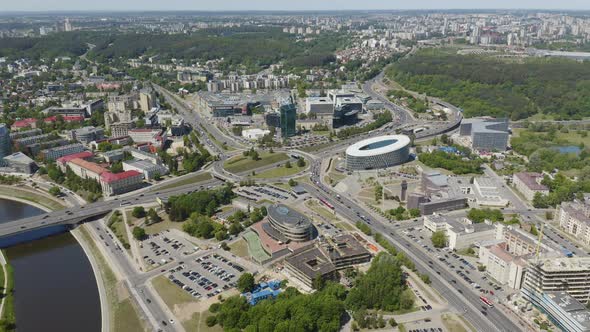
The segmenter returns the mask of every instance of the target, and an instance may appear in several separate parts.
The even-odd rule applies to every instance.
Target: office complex
[[[560,291],[562,292],[551,292],[542,294],[539,304],[539,308],[548,315],[553,324],[554,324],[563,331],[568,332],[586,332],[590,331],[590,312],[585,305],[581,303],[566,292]]]
[[[587,304],[590,297],[590,257],[586,257],[566,258],[563,257],[559,258],[552,258],[532,259],[528,261],[528,265],[526,269],[522,290],[523,295],[531,302],[538,306],[542,300],[543,293],[564,291],[582,303]]]
[[[8,128],[4,123],[0,124],[0,159],[11,154],[11,145],[10,132]]]
[[[385,168],[401,164],[407,161],[409,157],[410,138],[404,135],[389,135],[377,137],[367,139],[356,143],[347,148],[346,153],[346,168],[351,171],[372,169]]]
[[[41,151],[41,154],[44,160],[48,161],[52,161],[57,159],[61,157],[76,153],[82,152],[86,149],[82,144],[78,143],[66,145],[48,149]]]
[[[264,229],[269,235],[279,241],[285,242],[294,241],[301,242],[310,240],[314,237],[316,232],[314,226],[308,218],[302,214],[282,204],[275,205],[272,205],[267,208],[268,212],[268,223]]]
[[[142,186],[144,176],[143,174],[133,170],[115,174],[114,173],[106,172],[101,175],[100,182],[102,190],[104,196],[109,196],[122,194],[131,191],[138,189]]]
[[[509,136],[508,119],[467,119],[462,121],[460,128],[460,136],[469,136],[471,139],[471,147],[476,150],[493,151],[505,151],[508,144]]]
[[[35,161],[30,158],[21,152],[17,152],[3,158],[1,163],[5,166],[10,168],[19,173],[29,174],[33,174],[38,168],[38,166]]]
[[[297,114],[295,106],[290,99],[284,99],[280,104],[280,119],[281,137],[286,138],[291,137],[296,135],[296,122]]]

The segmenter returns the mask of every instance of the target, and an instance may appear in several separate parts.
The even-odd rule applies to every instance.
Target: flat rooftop
[[[304,229],[311,226],[311,222],[306,216],[287,206],[282,204],[275,204],[277,205],[272,205],[267,208],[268,214],[272,219],[288,227],[295,228],[300,228]]]
[[[561,257],[559,258],[548,258],[540,259],[539,263],[542,267],[544,271],[551,272],[583,271],[587,271],[590,272],[590,257],[573,257],[571,258]]]

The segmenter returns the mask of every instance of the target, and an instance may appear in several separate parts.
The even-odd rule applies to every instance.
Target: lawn
[[[120,331],[144,331],[141,327],[143,325],[135,309],[129,300],[119,302],[118,293],[118,281],[111,268],[86,229],[83,226],[78,228],[88,247],[92,255],[95,259],[97,263],[105,289],[111,320],[110,322],[111,330]],[[138,328],[130,328],[135,326]],[[130,327],[129,329],[124,327]]]
[[[170,310],[174,310],[175,306],[193,302],[198,301],[194,297],[187,293],[167,279],[165,276],[159,276],[154,278],[152,282],[153,285],[162,299],[170,309]]]
[[[468,332],[468,330],[454,317],[450,315],[446,314],[445,314],[441,316],[443,324],[448,332]]]
[[[162,231],[170,229],[175,229],[182,230],[182,222],[171,222],[167,214],[161,214],[162,221],[144,227],[146,234],[150,235],[162,232]]]
[[[133,306],[130,299],[126,299],[117,305],[117,317],[115,321],[114,331],[118,331],[141,332],[145,331],[143,325],[141,321],[137,315]]]
[[[219,324],[209,328],[206,324],[206,318],[213,314],[208,311],[203,312],[195,312],[189,320],[183,322],[183,326],[186,331],[206,332],[223,332],[223,329]]]
[[[245,172],[269,165],[279,162],[288,160],[290,158],[284,153],[274,153],[264,152],[259,154],[260,160],[253,160],[250,158],[242,155],[236,156],[228,160],[224,164],[224,169],[228,171],[228,172],[237,173]]]
[[[285,177],[289,176],[294,175],[306,169],[308,164],[306,161],[306,165],[302,167],[297,166],[296,163],[292,163],[292,167],[287,169],[284,165],[279,167],[273,168],[262,172],[255,175],[254,178],[272,178]]]
[[[229,245],[230,249],[230,252],[237,256],[245,258],[249,256],[248,250],[248,246],[247,242],[243,239],[241,239]]]
[[[193,184],[203,182],[211,179],[212,178],[210,173],[206,172],[205,173],[201,173],[196,175],[184,177],[181,181],[179,181],[161,186],[155,187],[159,190],[164,190],[178,187],[190,184]]]
[[[339,220],[335,215],[335,214],[331,212],[322,206],[319,205],[319,203],[313,200],[309,200],[304,204],[313,211],[325,218],[329,220],[335,221],[339,221]]]

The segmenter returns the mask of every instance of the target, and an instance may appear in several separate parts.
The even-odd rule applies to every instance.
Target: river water
[[[65,332],[99,332],[101,328],[100,300],[95,277],[89,261],[81,247],[70,233],[65,233],[59,235],[15,246],[7,249],[8,260],[14,269],[15,285],[15,308],[17,331],[22,332],[54,331]],[[43,212],[38,208],[17,202],[0,199],[0,222],[4,222],[37,215]]]

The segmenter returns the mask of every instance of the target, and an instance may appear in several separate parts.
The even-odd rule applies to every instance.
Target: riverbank
[[[14,280],[13,269],[7,262],[5,258],[6,256],[4,251],[0,251],[2,267],[0,281],[2,288],[0,292],[2,298],[2,302],[0,305],[0,328],[3,332],[16,331],[16,321],[14,307]]]
[[[32,188],[30,189],[22,187],[0,185],[0,198],[8,200],[15,201],[33,206],[46,212],[57,210],[65,207],[65,204],[51,197],[38,192]]]

